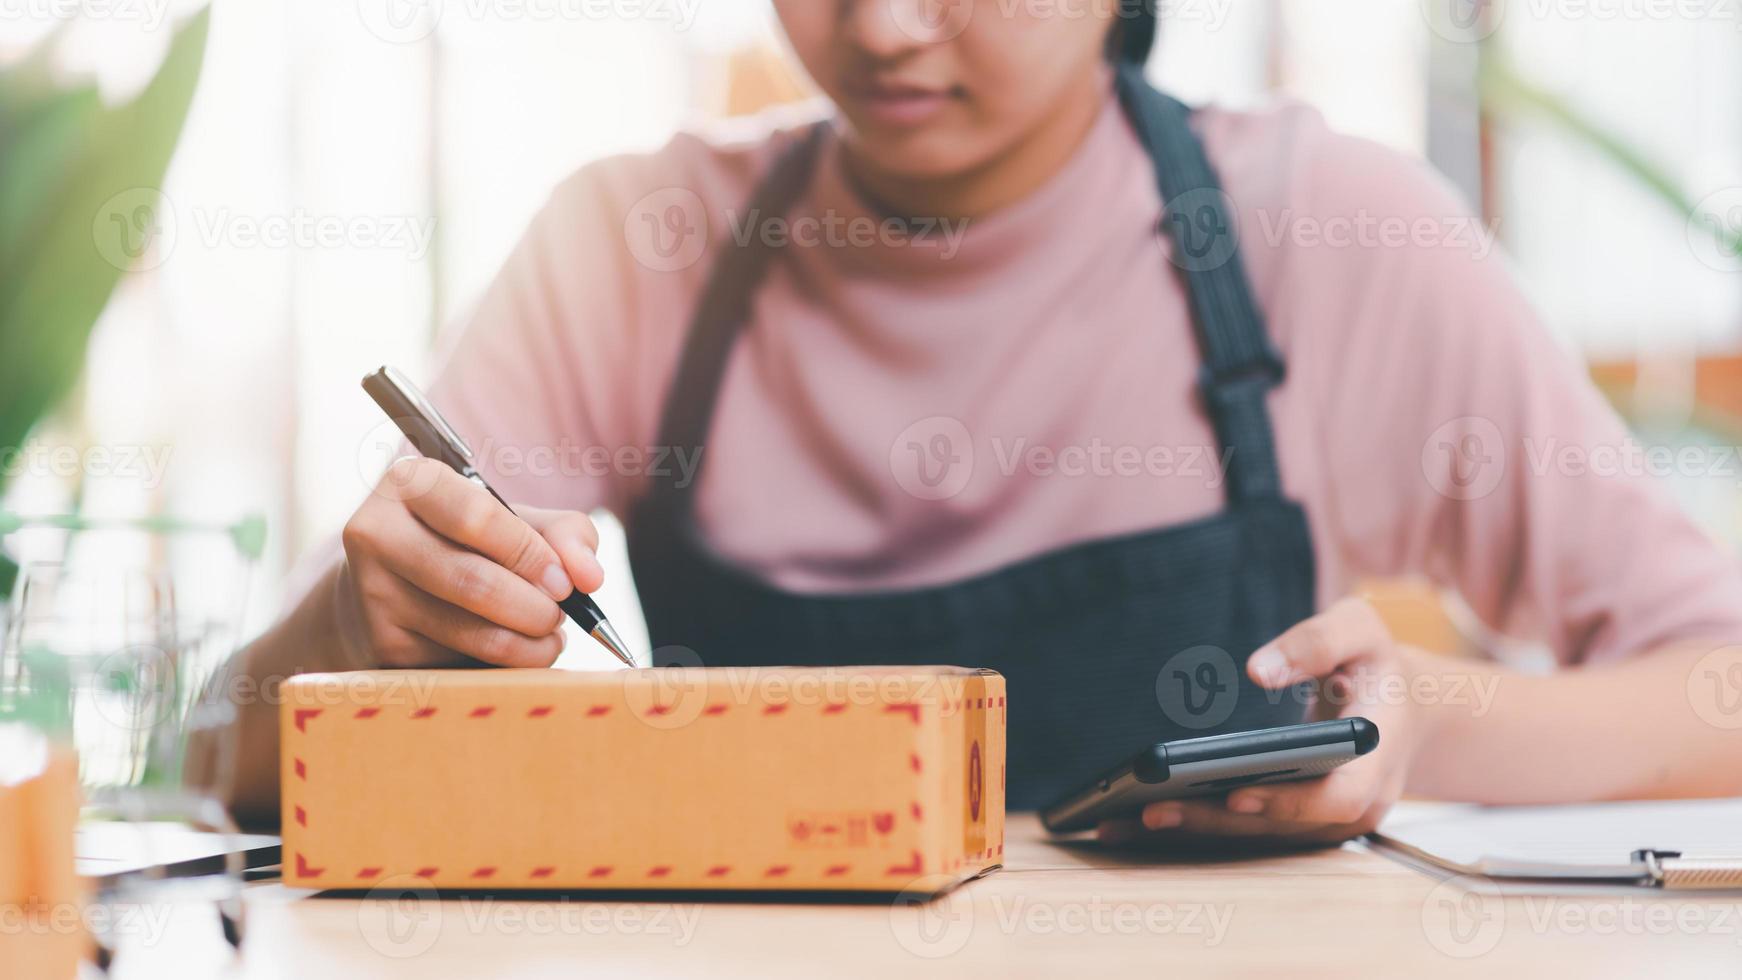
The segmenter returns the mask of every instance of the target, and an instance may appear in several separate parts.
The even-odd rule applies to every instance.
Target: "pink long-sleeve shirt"
[[[948,583],[1074,543],[1190,521],[1224,507],[1222,456],[1195,391],[1199,359],[1184,292],[1155,229],[1163,211],[1149,160],[1112,101],[1072,159],[1040,188],[999,213],[915,235],[881,221],[845,178],[832,134],[786,231],[794,241],[772,268],[728,365],[696,491],[698,523],[715,551],[789,590],[844,592]],[[1572,360],[1543,331],[1486,230],[1425,166],[1374,144],[1330,132],[1313,110],[1289,106],[1253,113],[1205,110],[1196,124],[1239,216],[1241,248],[1257,298],[1289,373],[1270,399],[1285,490],[1310,516],[1321,602],[1344,595],[1358,577],[1422,573],[1456,589],[1490,626],[1547,643],[1564,662],[1617,658],[1684,639],[1742,638],[1742,573],[1635,464],[1627,432]],[[768,119],[753,132],[730,139],[681,134],[660,151],[590,164],[555,189],[454,346],[432,396],[480,452],[482,471],[510,499],[540,506],[627,512],[653,468],[693,475],[692,449],[657,447],[659,418],[708,268],[752,220],[744,211],[757,180],[798,130]]]

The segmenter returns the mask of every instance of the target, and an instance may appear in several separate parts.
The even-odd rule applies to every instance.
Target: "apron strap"
[[[713,412],[734,343],[751,318],[752,304],[767,270],[772,249],[767,236],[753,233],[745,245],[728,242],[710,272],[692,319],[661,422],[659,446],[700,450],[707,442]],[[785,216],[807,186],[828,122],[818,122],[782,152],[753,195],[747,217],[753,225]],[[649,488],[650,500],[677,505],[687,498],[694,482],[655,478]]]
[[[1281,498],[1283,492],[1266,396],[1284,378],[1285,364],[1271,342],[1251,290],[1239,252],[1237,213],[1189,126],[1190,108],[1148,85],[1139,66],[1122,62],[1116,70],[1117,92],[1133,128],[1152,159],[1165,208],[1161,228],[1173,237],[1173,261],[1183,274],[1201,348],[1200,393],[1222,449],[1228,453],[1228,494],[1231,502]]]

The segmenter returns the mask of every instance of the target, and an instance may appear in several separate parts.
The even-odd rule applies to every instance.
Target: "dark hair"
[[[1157,0],[1118,0],[1115,22],[1109,35],[1107,55],[1111,60],[1143,64],[1147,61],[1153,47],[1157,30]]]

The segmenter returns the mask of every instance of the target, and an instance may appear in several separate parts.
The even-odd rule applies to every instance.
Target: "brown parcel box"
[[[36,980],[71,980],[80,974],[80,963],[90,948],[83,915],[90,888],[75,871],[75,830],[81,804],[77,758],[70,746],[61,745],[27,725],[0,722],[0,917],[5,935],[0,941],[0,977]]]
[[[939,891],[1002,863],[1006,712],[1004,678],[994,672],[944,667],[624,670],[615,673],[544,670],[375,671],[298,676],[287,682],[281,715],[284,881],[291,886],[330,888],[400,887],[417,878],[445,888],[606,888]]]

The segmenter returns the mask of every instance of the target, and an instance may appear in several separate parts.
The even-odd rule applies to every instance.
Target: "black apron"
[[[697,532],[692,497],[697,480],[655,479],[627,522],[630,558],[654,645],[656,666],[702,663],[706,666],[948,664],[997,669],[1008,680],[1008,800],[1012,809],[1037,809],[1155,741],[1295,723],[1305,715],[1300,691],[1264,692],[1245,678],[1244,661],[1258,646],[1314,613],[1314,559],[1305,512],[1283,496],[1266,397],[1282,378],[1282,363],[1268,338],[1235,247],[1234,217],[1180,103],[1152,88],[1129,66],[1116,76],[1119,100],[1153,160],[1166,211],[1161,232],[1174,235],[1174,270],[1158,256],[1157,274],[1183,274],[1201,350],[1200,397],[1227,458],[1226,510],[1193,523],[1069,546],[959,583],[901,591],[827,595],[790,593],[762,582],[715,554]],[[753,296],[774,251],[758,234],[723,254],[705,287],[664,412],[659,444],[701,450],[733,343],[750,319]],[[749,213],[783,216],[809,185],[821,124],[780,158],[759,187]]]

